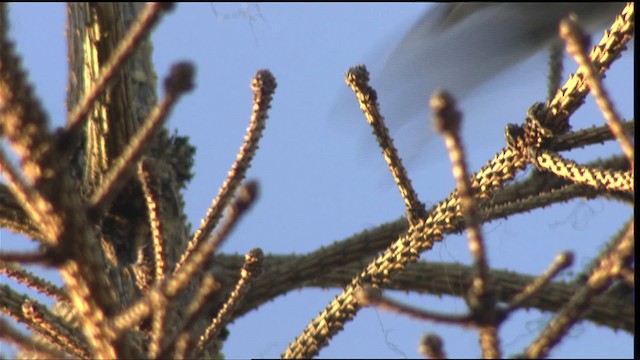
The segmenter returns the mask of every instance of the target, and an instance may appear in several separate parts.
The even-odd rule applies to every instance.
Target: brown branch
[[[38,292],[53,298],[57,300],[66,302],[69,300],[65,291],[61,288],[53,284],[46,280],[41,278],[22,268],[19,263],[11,262],[5,262],[0,260],[0,274],[4,274],[8,277],[20,282],[25,285]]]
[[[634,163],[634,146],[622,127],[620,118],[615,109],[612,101],[603,86],[601,76],[589,60],[587,51],[588,43],[588,37],[584,31],[574,18],[570,17],[561,21],[560,26],[560,35],[566,43],[568,53],[572,55],[584,73],[588,85],[604,117],[612,132],[620,144],[624,153],[629,160],[632,174]]]
[[[227,206],[233,195],[244,178],[258,147],[258,144],[265,126],[273,95],[277,86],[274,76],[267,70],[261,70],[252,78],[251,86],[253,93],[253,110],[250,123],[243,142],[229,173],[207,213],[201,223],[201,227],[196,231],[176,266],[176,270],[180,268],[190,255],[209,236],[221,217],[223,209]]]
[[[635,245],[634,226],[634,221],[629,224],[625,234],[612,252],[608,254],[605,252],[601,254],[599,267],[594,270],[590,275],[585,285],[581,286],[578,290],[556,315],[548,325],[526,350],[527,357],[532,358],[538,358],[547,356],[549,352],[568,332],[578,321],[582,315],[589,307],[595,296],[603,292],[606,288],[610,286],[614,278],[623,266],[635,253],[634,249]]]
[[[345,76],[345,82],[354,92],[367,121],[371,127],[382,151],[383,156],[389,167],[391,173],[405,203],[406,215],[409,223],[413,225],[426,218],[426,213],[424,204],[420,201],[408,175],[392,139],[386,126],[377,101],[377,94],[375,90],[369,86],[369,73],[363,64],[352,68],[348,70]]]
[[[29,354],[28,357],[41,358],[65,358],[65,353],[58,350],[45,343],[37,341],[32,337],[23,334],[12,326],[11,326],[9,322],[4,319],[0,318],[0,338],[1,338],[17,346],[20,350],[22,354],[20,355],[26,357],[25,354]]]
[[[0,285],[0,312],[24,324],[30,329],[45,339],[48,343],[57,347],[62,351],[66,352],[76,357],[87,358],[91,357],[85,336],[78,329],[71,326],[60,317],[50,312],[45,306],[26,296],[22,296],[17,293],[5,285]]]
[[[394,277],[393,282],[383,284],[382,289],[416,292],[420,294],[440,296],[444,294],[463,298],[469,289],[469,280],[473,271],[472,267],[457,263],[434,263],[421,261],[407,266],[406,270]],[[635,333],[635,305],[631,297],[623,299],[613,294],[604,294],[595,298],[589,310],[583,315],[583,319],[614,329],[622,329],[627,332]],[[532,297],[526,298],[520,307],[528,309],[532,308],[548,312],[556,312],[574,295],[578,285],[561,281],[555,281],[548,284]],[[342,288],[347,285],[354,275],[370,262],[367,258],[337,267],[333,267],[331,272],[324,271],[308,275],[308,279],[298,282],[291,290],[309,287],[322,288]],[[492,288],[498,301],[506,304],[514,301],[515,297],[537,278],[529,275],[515,273],[511,271],[491,269]],[[269,286],[259,289],[255,286],[247,295],[248,303],[242,306],[236,313],[236,318],[266,302],[286,293],[286,292],[269,291]],[[225,272],[220,274],[225,280],[232,283],[238,279],[238,273],[243,261],[242,255],[225,255],[217,255],[213,260],[225,268]],[[264,260],[265,272],[255,285],[261,282],[279,268],[304,256],[278,255],[266,255]],[[255,303],[258,297],[265,300]]]

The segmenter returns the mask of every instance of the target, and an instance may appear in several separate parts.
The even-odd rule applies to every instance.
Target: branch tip
[[[430,100],[430,106],[433,112],[433,124],[435,129],[440,133],[447,132],[453,132],[457,133],[459,131],[461,120],[461,115],[456,106],[456,102],[453,96],[449,92],[437,90],[432,96]]]
[[[192,63],[184,61],[186,62],[180,62],[173,65],[167,78],[165,79],[164,84],[165,92],[171,96],[175,96],[192,90],[194,87],[193,81],[195,73],[195,67]]]
[[[443,342],[440,336],[434,333],[426,333],[421,339],[418,347],[418,351],[424,356],[428,358],[437,359],[442,359],[446,357],[443,348]]]
[[[265,95],[269,95],[273,94],[277,86],[276,80],[272,73],[268,69],[264,69],[258,71],[252,80],[251,87],[254,92],[261,92]]]
[[[582,27],[579,23],[576,15],[571,13],[568,17],[561,20],[559,27],[559,33],[560,37],[571,44],[571,46],[575,46],[582,51],[585,51],[590,45],[591,41],[590,36],[587,35]]]
[[[241,212],[246,211],[255,200],[258,196],[259,190],[258,182],[254,180],[250,180],[239,189],[237,197],[235,203],[236,208]]]

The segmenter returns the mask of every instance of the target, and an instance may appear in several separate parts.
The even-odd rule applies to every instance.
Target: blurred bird
[[[461,101],[482,85],[498,75],[546,48],[561,45],[558,35],[558,26],[561,19],[573,13],[588,32],[604,29],[624,7],[624,3],[568,3],[547,2],[543,3],[454,3],[438,4],[429,8],[408,31],[386,58],[380,71],[371,73],[371,84],[378,92],[382,113],[391,132],[395,138],[401,130],[423,144],[430,138],[431,128],[427,125],[428,113],[428,99],[437,88],[447,90]],[[353,95],[347,96],[345,90],[341,95],[332,115],[342,121],[360,116]]]

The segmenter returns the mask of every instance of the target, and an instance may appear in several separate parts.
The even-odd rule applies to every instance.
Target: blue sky
[[[363,117],[341,105],[351,97],[342,78],[349,66],[364,63],[377,72],[386,53],[430,4],[218,4],[179,4],[153,33],[155,68],[161,80],[173,62],[191,60],[197,66],[196,90],[182,99],[169,120],[169,127],[189,136],[196,147],[195,176],[185,194],[189,219],[196,227],[222,183],[242,141],[251,110],[250,79],[258,69],[268,68],[279,82],[266,130],[248,177],[260,181],[261,198],[223,247],[224,252],[244,252],[259,246],[267,253],[304,253],[403,215],[403,205]],[[607,200],[579,201],[484,225],[491,267],[539,275],[561,250],[573,250],[576,254],[575,272],[580,271],[634,210]],[[459,104],[464,114],[463,134],[474,172],[502,147],[504,124],[521,121],[533,102],[543,100],[546,94],[546,53],[542,52],[469,93]],[[416,357],[417,340],[429,330],[441,334],[450,357],[479,357],[476,332],[414,320],[366,308],[319,354],[323,357]],[[62,125],[65,117],[66,51],[64,40],[64,8],[62,4],[15,4],[10,7],[11,31],[53,124]],[[303,289],[280,297],[231,324],[229,338],[224,348],[227,358],[277,357],[312,318],[318,314],[340,290]],[[409,172],[421,200],[431,205],[446,196],[454,186],[442,140],[410,130],[399,134],[401,156],[408,157]],[[617,333],[585,323],[575,327],[566,341],[551,353],[552,357],[631,357],[633,352],[633,338],[624,332]],[[537,335],[551,315],[521,311],[502,327],[500,334],[505,355],[519,352]],[[633,61],[630,53],[614,65],[605,83],[624,118],[633,117]],[[421,258],[429,261],[470,262],[465,238],[450,236]],[[466,310],[463,302],[452,298],[391,293],[393,297],[426,308],[460,313]],[[604,123],[591,97],[573,119],[575,129]],[[2,249],[24,248],[25,240],[1,229]],[[595,157],[593,151],[575,151],[569,156],[582,162]],[[620,152],[616,143],[593,147],[601,153]],[[380,89],[383,116],[386,112],[383,94],[396,89]],[[568,58],[564,65],[568,72],[576,67]]]

